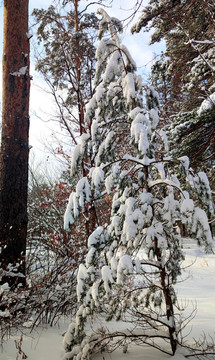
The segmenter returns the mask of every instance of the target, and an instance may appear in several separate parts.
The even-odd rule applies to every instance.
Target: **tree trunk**
[[[171,294],[171,286],[167,280],[167,272],[165,266],[161,265],[160,266],[160,282],[165,302],[166,310],[166,317],[169,322],[168,328],[170,345],[171,346],[172,354],[174,355],[177,349],[178,342],[178,338],[176,330],[175,317],[174,311],[173,302]],[[158,246],[158,240],[159,239],[155,238],[154,244],[156,256],[159,263],[162,264],[161,255],[161,251]]]
[[[0,266],[3,271],[3,277],[0,283],[7,282],[11,285],[17,286],[18,282],[25,286],[25,259],[27,227],[27,197],[28,175],[28,166],[29,146],[28,142],[29,132],[29,92],[30,88],[29,67],[29,47],[28,24],[28,0],[4,0],[4,39],[3,62],[3,88],[2,111],[2,137],[0,159],[0,240],[2,250],[0,256]]]

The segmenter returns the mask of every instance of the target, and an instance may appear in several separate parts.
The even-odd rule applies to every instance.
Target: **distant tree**
[[[16,286],[25,284],[25,259],[26,245],[27,223],[27,199],[28,177],[28,164],[29,146],[28,142],[29,126],[29,89],[30,85],[29,68],[29,40],[30,36],[28,32],[28,1],[12,0],[4,1],[4,28],[3,71],[3,90],[2,113],[2,129],[0,163],[0,239],[1,249],[0,256],[1,278],[1,283],[7,282],[11,285]]]
[[[206,172],[213,190],[215,189],[215,147],[215,129],[214,125],[215,117],[215,92],[205,99],[200,107],[192,111],[180,113],[172,117],[172,123],[165,128],[169,138],[170,147],[173,154],[180,156],[186,154],[190,157],[192,167],[195,169],[201,169]],[[178,147],[174,147],[177,141]]]
[[[96,228],[88,239],[88,251],[84,263],[79,266],[77,278],[77,296],[79,307],[74,321],[69,327],[64,339],[65,353],[64,360],[88,359],[94,351],[110,350],[119,345],[126,345],[132,342],[140,345],[148,344],[172,356],[182,344],[181,333],[183,327],[180,316],[182,309],[178,306],[175,285],[182,270],[183,252],[181,227],[185,226],[190,237],[207,250],[211,251],[213,242],[205,210],[213,217],[214,211],[209,184],[204,173],[194,175],[189,167],[188,157],[175,158],[169,157],[168,144],[165,132],[159,128],[159,105],[157,92],[150,86],[143,86],[140,76],[135,73],[136,66],[127,48],[121,44],[118,32],[122,30],[120,22],[115,18],[110,18],[103,9],[98,9],[102,17],[99,34],[101,39],[97,49],[97,67],[95,77],[96,91],[88,105],[85,117],[86,121],[93,124],[93,132],[87,131],[87,141],[83,141],[72,156],[72,172],[75,170],[86,152],[93,152],[96,165],[87,176],[80,179],[76,186],[76,191],[70,197],[65,216],[65,225],[73,224],[79,213],[92,197],[99,199],[106,193],[111,197],[112,204],[110,221]],[[97,314],[108,320],[124,320],[126,329],[110,331],[106,322],[102,323],[103,327],[98,330],[96,322],[92,324],[92,333],[86,329],[89,322],[94,320]],[[125,127],[124,142],[130,142],[130,147],[123,147],[119,134]],[[202,208],[198,207],[191,196],[196,200],[201,199]]]
[[[44,56],[40,56],[37,61],[37,68],[42,74],[53,96],[58,112],[57,118],[67,138],[66,142],[76,146],[78,142],[78,137],[85,134],[87,130],[92,124],[86,123],[84,117],[85,107],[87,103],[93,95],[93,81],[95,69],[95,39],[98,28],[98,19],[94,13],[88,13],[89,3],[85,8],[80,10],[79,6],[80,0],[73,0],[71,1],[60,1],[60,9],[50,6],[46,11],[42,9],[35,9],[33,13],[36,18],[38,25],[38,40],[43,44],[45,53]],[[89,206],[86,210],[84,225],[86,233],[89,235],[92,228],[95,228],[96,216],[94,206]],[[89,164],[87,157],[82,159],[79,172],[74,175],[78,178],[83,175],[86,176],[93,163]],[[62,155],[65,155],[65,149],[61,148]]]
[[[29,218],[28,231],[28,248],[34,248],[38,253],[37,258],[42,247],[46,253],[55,253],[62,256],[62,258],[73,258],[75,267],[79,263],[83,257],[84,249],[86,249],[85,242],[85,234],[84,219],[83,217],[79,219],[79,223],[74,226],[70,233],[64,230],[64,224],[63,220],[65,208],[69,196],[71,192],[72,182],[68,180],[69,176],[68,172],[64,171],[58,180],[54,180],[44,176],[40,178],[36,173],[32,173],[28,199]],[[28,260],[32,265],[34,262],[34,252],[28,254]]]
[[[60,8],[50,6],[47,10],[39,9],[35,9],[33,13],[36,19],[38,26],[37,32],[39,43],[42,43],[44,51],[37,58],[37,64],[36,69],[41,72],[48,86],[57,106],[58,114],[58,119],[61,125],[70,137],[73,144],[77,144],[76,137],[85,132],[84,113],[86,103],[92,97],[93,91],[93,79],[95,68],[95,49],[94,42],[98,25],[97,17],[92,13],[87,12],[89,4],[86,9],[80,10],[79,7],[80,0],[73,0],[71,1],[60,1]]]
[[[203,0],[190,0],[184,1],[176,0],[160,0],[162,1],[151,0],[148,5],[143,8],[143,12],[138,21],[132,28],[132,32],[147,31],[153,29],[151,37],[151,44],[164,40],[166,45],[165,56],[158,63],[165,63],[165,70],[169,77],[170,87],[169,97],[171,100],[169,111],[173,114],[180,111],[190,111],[201,105],[202,100],[212,91],[215,59],[214,52],[214,31],[215,21],[214,14],[215,6],[213,1]],[[153,72],[162,75],[164,68],[154,66]]]
[[[144,7],[143,12],[138,21],[132,28],[132,32],[147,31],[152,28],[151,43],[155,43],[165,39],[166,48],[161,58],[153,64],[151,74],[151,81],[158,90],[161,104],[163,125],[167,122],[172,122],[168,132],[170,139],[170,146],[176,155],[188,154],[193,168],[197,169],[201,168],[206,171],[211,181],[214,181],[215,133],[214,126],[214,108],[215,104],[214,100],[215,42],[214,38],[215,20],[215,6],[214,1],[206,0],[193,0],[181,1],[163,0],[159,1],[151,0],[148,5]],[[206,112],[199,114],[199,109],[204,99],[212,104],[209,110]],[[179,146],[174,148],[175,141],[177,141]]]

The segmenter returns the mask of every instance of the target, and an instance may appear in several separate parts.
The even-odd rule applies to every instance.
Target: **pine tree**
[[[75,152],[77,151],[78,143],[77,139],[79,135],[82,139],[87,139],[87,130],[92,124],[87,123],[84,117],[84,113],[87,102],[92,98],[94,92],[92,81],[95,70],[95,48],[94,44],[95,36],[95,31],[98,27],[98,20],[94,13],[88,13],[89,3],[85,8],[80,10],[79,4],[81,0],[73,0],[69,1],[60,1],[60,9],[50,6],[47,11],[40,9],[35,9],[34,14],[38,23],[38,40],[43,43],[45,52],[44,56],[37,61],[37,68],[43,75],[51,91],[57,106],[60,124],[63,129],[66,136],[66,142],[77,146]],[[98,224],[97,214],[94,202],[88,204],[83,211],[85,231],[88,237]],[[77,180],[82,176],[86,177],[93,164],[87,155],[82,157],[78,170],[74,176]]]
[[[29,44],[28,21],[28,1],[9,0],[4,2],[4,37],[3,80],[2,123],[0,165],[0,258],[1,275],[0,283],[7,283],[11,286],[25,285],[25,260],[27,228],[27,201],[28,179],[28,166],[29,146],[28,142],[29,130],[29,89],[30,85],[29,66]]]
[[[117,19],[109,17],[103,9],[97,10],[102,16],[99,35],[101,39],[97,51],[97,67],[95,77],[96,91],[86,110],[85,120],[92,124],[91,129],[81,141],[72,156],[72,172],[74,172],[86,152],[91,153],[96,165],[90,172],[88,176],[81,179],[76,186],[76,192],[71,195],[65,216],[65,226],[72,224],[80,211],[92,196],[99,199],[106,191],[112,199],[112,209],[109,224],[97,227],[88,239],[88,252],[84,264],[80,264],[77,279],[77,296],[79,305],[75,322],[70,325],[64,339],[66,353],[63,359],[88,359],[91,353],[108,345],[111,339],[120,339],[120,343],[133,342],[149,344],[169,354],[174,354],[180,342],[180,320],[175,311],[177,307],[177,298],[174,287],[181,272],[181,264],[184,258],[181,230],[182,225],[186,226],[188,234],[209,252],[212,246],[212,238],[205,211],[195,204],[189,194],[196,191],[206,207],[213,213],[212,199],[205,175],[200,174],[195,178],[189,168],[189,162],[187,156],[176,159],[168,156],[168,145],[165,132],[158,129],[159,119],[158,95],[152,87],[143,85],[140,76],[135,74],[136,66],[126,47],[121,44],[118,34],[122,27]],[[126,321],[126,328],[130,322],[129,331],[110,332],[104,328],[99,332],[93,329],[92,335],[86,332],[86,327],[92,316],[102,312],[106,320],[114,319]],[[125,127],[130,128],[130,134],[125,130],[125,141],[130,140],[130,146],[123,151],[122,138],[117,134]],[[156,341],[157,337],[170,343],[168,349]],[[146,96],[144,103],[143,91]]]
[[[151,37],[151,43],[155,43],[161,40],[165,40],[166,49],[161,58],[152,66],[151,80],[154,85],[159,88],[159,95],[161,100],[162,120],[171,120],[172,124],[168,131],[171,138],[170,145],[173,152],[179,156],[183,154],[189,155],[192,167],[198,170],[202,168],[206,171],[209,178],[213,181],[214,175],[214,150],[215,146],[214,127],[214,107],[209,111],[200,114],[199,109],[204,99],[214,105],[214,80],[215,58],[214,46],[215,6],[213,1],[199,0],[174,1],[170,0],[165,0],[159,1],[151,0],[145,8],[137,23],[133,26],[132,31],[134,32],[153,30]],[[174,141],[176,136],[179,146],[176,148],[171,146]]]
[[[199,106],[208,93],[211,93],[213,85],[213,77],[215,60],[214,55],[214,26],[215,22],[214,13],[215,7],[213,2],[209,0],[188,0],[184,1],[176,0],[160,0],[162,1],[151,0],[148,5],[143,10],[143,12],[138,21],[132,28],[132,32],[147,31],[150,29],[154,29],[150,39],[152,44],[165,39],[166,50],[165,48],[165,61],[167,64],[167,68],[171,85],[171,99],[175,103],[171,105],[173,114],[177,111],[189,111],[194,109]]]
[[[60,1],[59,8],[52,5],[46,10],[42,9],[34,9],[33,15],[35,16],[38,26],[37,32],[38,38],[38,42],[43,44],[44,53],[40,54],[37,60],[36,68],[43,76],[49,88],[57,106],[59,121],[68,136],[71,137],[73,144],[77,144],[77,133],[81,134],[85,132],[85,127],[83,115],[86,103],[92,97],[93,91],[92,81],[95,69],[95,48],[94,44],[95,36],[95,32],[98,26],[98,20],[94,13],[87,13],[88,5],[85,10],[79,8],[80,0],[74,0],[70,1]]]
[[[168,135],[170,147],[173,154],[179,156],[186,154],[190,157],[191,165],[194,169],[201,169],[205,171],[210,181],[213,190],[215,186],[214,173],[215,137],[214,118],[215,120],[215,98],[214,93],[208,97],[208,99],[204,100],[199,108],[191,111],[179,113],[172,117],[172,122],[166,128],[166,132]],[[179,146],[175,148],[175,142],[177,142]]]

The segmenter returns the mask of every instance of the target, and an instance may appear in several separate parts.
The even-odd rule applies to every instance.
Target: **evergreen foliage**
[[[155,29],[151,36],[151,43],[155,43],[164,40],[166,46],[165,53],[165,57],[161,62],[166,64],[165,69],[169,75],[169,80],[171,84],[171,99],[172,113],[180,111],[189,111],[199,106],[208,93],[212,93],[212,88],[214,84],[213,77],[215,63],[214,52],[214,28],[215,22],[214,13],[215,7],[214,2],[203,0],[188,0],[184,1],[176,0],[160,0],[162,1],[151,0],[148,6],[145,7],[139,20],[132,28],[132,32],[147,31],[151,29]],[[158,68],[155,64],[154,71],[163,74],[163,68]]]
[[[187,154],[192,162],[192,166],[196,169],[204,169],[210,181],[213,190],[215,185],[214,178],[214,168],[215,142],[214,144],[215,132],[214,122],[215,116],[215,104],[211,101],[206,100],[211,105],[204,111],[199,111],[200,109],[187,112],[182,112],[172,117],[172,123],[165,128],[168,135],[170,146],[172,153],[180,155]],[[175,146],[176,141],[179,146]]]
[[[195,169],[204,168],[211,180],[214,178],[214,148],[215,144],[214,129],[214,85],[215,53],[214,49],[215,7],[214,1],[202,0],[188,0],[184,1],[160,0],[162,1],[151,0],[148,6],[145,7],[141,16],[137,23],[132,27],[132,32],[146,31],[153,29],[151,40],[151,44],[165,39],[166,50],[159,60],[154,63],[152,67],[151,80],[158,90],[161,101],[162,117],[162,123],[165,124],[171,120],[172,122],[169,133],[171,137],[170,145],[173,152],[179,156],[181,154],[188,154],[190,158],[191,164]],[[204,99],[211,102],[212,109],[208,108],[207,112],[199,114],[199,109]],[[172,140],[175,135],[180,146],[176,148],[172,143]]]
[[[59,8],[52,5],[46,10],[42,9],[34,9],[33,15],[34,15],[38,24],[37,35],[38,33],[38,42],[43,44],[44,49],[44,53],[38,56],[36,69],[41,72],[50,89],[56,103],[59,115],[59,121],[68,134],[72,139],[74,144],[76,144],[76,133],[82,134],[85,130],[85,126],[83,116],[85,105],[92,96],[93,92],[92,80],[94,76],[95,66],[95,48],[94,44],[95,38],[95,31],[97,28],[98,21],[95,14],[79,10],[79,4],[80,0],[63,2]]]
[[[77,183],[76,190],[70,197],[65,216],[65,227],[72,225],[93,195],[98,198],[106,192],[112,199],[111,217],[109,223],[97,227],[88,238],[88,252],[84,263],[79,266],[77,278],[77,297],[79,306],[75,321],[70,326],[64,338],[65,353],[64,360],[89,359],[91,353],[105,348],[112,339],[121,339],[119,343],[133,342],[149,344],[169,354],[174,354],[181,342],[180,336],[182,327],[176,295],[174,287],[182,270],[182,264],[184,257],[183,249],[182,226],[186,227],[187,233],[210,253],[213,242],[206,214],[190,196],[194,193],[201,199],[207,212],[213,215],[213,204],[206,176],[202,172],[195,176],[189,166],[189,161],[187,157],[174,158],[169,156],[166,133],[158,127],[159,121],[158,94],[152,87],[143,85],[140,76],[135,74],[136,66],[126,47],[121,44],[118,32],[121,28],[117,20],[109,17],[104,10],[99,9],[99,13],[102,17],[100,24],[100,42],[96,53],[97,65],[95,76],[96,90],[86,109],[85,121],[92,125],[76,147],[72,157],[72,175],[83,158],[93,159],[95,164],[88,174]],[[102,313],[106,320],[112,319],[125,321],[129,331],[110,332],[106,329],[87,331],[90,320],[97,313]],[[124,143],[129,140],[130,146],[125,150],[119,134],[125,126],[131,132],[125,131]],[[157,338],[169,343],[168,349],[159,342]]]

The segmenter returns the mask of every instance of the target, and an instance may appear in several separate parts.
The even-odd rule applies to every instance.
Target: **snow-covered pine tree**
[[[202,102],[201,106],[194,110],[187,112],[181,112],[172,117],[172,123],[166,127],[166,132],[168,136],[170,148],[173,154],[179,156],[185,153],[189,156],[191,164],[194,169],[202,169],[206,172],[208,177],[210,180],[211,188],[214,189],[215,187],[214,167],[215,137],[214,121],[215,115],[215,93],[212,93],[209,97]],[[174,146],[175,142],[178,142],[178,148]]]
[[[211,181],[211,188],[215,187],[213,164],[215,144],[214,139],[214,110],[198,116],[198,109],[202,103],[202,99],[212,99],[214,96],[214,72],[215,66],[214,35],[215,19],[214,15],[215,11],[215,2],[211,0],[188,0],[184,1],[178,0],[151,0],[147,6],[143,6],[143,11],[138,21],[132,28],[133,32],[147,31],[152,30],[151,39],[151,44],[165,40],[165,51],[158,60],[153,64],[151,74],[151,80],[159,92],[162,115],[161,120],[170,120],[170,115],[172,115],[173,144],[178,141],[177,152],[178,157],[180,152],[185,153],[189,156],[192,167],[196,170],[199,168],[204,169]]]
[[[138,21],[132,28],[132,32],[148,31],[152,30],[150,43],[153,44],[165,40],[165,52],[161,58],[161,63],[165,66],[169,84],[169,91],[171,102],[169,109],[171,114],[181,111],[189,111],[194,109],[201,104],[201,99],[206,97],[208,93],[210,94],[214,85],[214,63],[215,59],[214,52],[214,17],[215,5],[213,0],[187,0],[183,1],[179,0],[152,0],[145,6],[143,6],[142,13]],[[161,66],[157,67],[158,72],[163,71]]]
[[[136,66],[128,53],[127,54],[128,59],[124,61],[121,57],[121,52],[118,50],[114,41],[109,39],[105,39],[101,41],[96,54],[98,61],[95,77],[96,92],[87,105],[86,108],[84,121],[85,125],[85,131],[80,137],[80,141],[75,147],[72,155],[71,164],[71,175],[73,176],[83,168],[82,173],[86,175],[77,183],[76,190],[71,193],[64,219],[64,225],[66,230],[76,221],[81,212],[85,214],[86,210],[94,209],[94,221],[97,225],[101,225],[104,220],[96,215],[97,209],[97,205],[105,194],[104,192],[101,196],[101,185],[104,181],[104,177],[103,164],[108,163],[113,159],[114,155],[122,153],[125,145],[119,139],[126,139],[128,132],[128,120],[126,114],[127,109],[123,109],[125,99],[121,99],[121,87],[118,81],[114,81],[114,77],[119,77],[127,65],[132,66]],[[110,55],[110,59],[107,68],[103,75],[103,83],[100,83],[100,76],[105,66]],[[113,25],[118,31],[121,24],[117,22]],[[116,37],[114,28],[111,33]],[[126,51],[122,47],[122,51]],[[110,85],[107,89],[108,84]]]
[[[65,216],[65,226],[72,224],[79,211],[83,208],[92,195],[98,197],[106,191],[112,198],[111,218],[109,225],[100,226],[88,237],[88,251],[85,262],[79,266],[77,289],[77,295],[79,306],[75,320],[69,327],[64,339],[65,353],[64,360],[89,359],[92,352],[103,348],[112,340],[120,339],[120,343],[133,341],[142,344],[149,344],[169,354],[174,354],[180,341],[180,320],[176,314],[177,302],[174,286],[181,271],[181,264],[184,258],[182,247],[181,224],[185,225],[190,236],[208,251],[212,249],[212,238],[205,211],[195,205],[188,192],[193,176],[186,157],[175,159],[168,156],[168,145],[165,132],[157,127],[159,122],[158,107],[158,95],[151,86],[143,86],[140,76],[135,74],[136,67],[126,47],[121,44],[118,33],[121,27],[119,21],[114,18],[110,18],[104,10],[98,9],[102,17],[100,24],[100,38],[107,30],[111,36],[102,38],[97,49],[96,93],[88,105],[85,117],[92,126],[93,131],[83,136],[73,155],[72,173],[86,153],[90,153],[95,162],[95,166],[86,177],[80,180],[70,199]],[[104,328],[100,333],[94,328],[91,334],[87,329],[90,319],[97,313],[103,313],[105,320],[124,320],[129,330],[110,332]],[[118,137],[118,132],[125,125],[130,128],[130,147],[123,153],[122,137]],[[156,339],[162,339],[166,342],[164,346]],[[143,89],[145,89],[146,103],[143,98]]]

